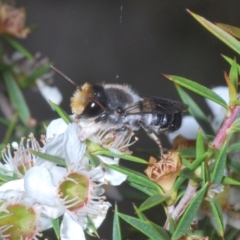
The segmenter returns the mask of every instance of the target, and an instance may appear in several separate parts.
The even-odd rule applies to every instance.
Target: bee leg
[[[146,132],[149,137],[155,141],[159,148],[160,154],[160,159],[162,158],[163,154],[163,149],[162,144],[158,136],[157,135],[151,128],[141,121],[139,121],[139,123],[142,129]]]
[[[130,129],[129,125],[126,124],[121,127],[114,130],[116,133],[121,132],[129,131]]]

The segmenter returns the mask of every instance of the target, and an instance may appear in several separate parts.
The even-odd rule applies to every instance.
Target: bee
[[[162,145],[158,135],[163,132],[171,132],[180,128],[182,120],[182,113],[188,109],[188,106],[180,102],[165,98],[138,95],[129,85],[117,84],[96,84],[92,85],[86,82],[83,86],[79,86],[60,71],[51,65],[51,68],[63,77],[69,82],[77,88],[71,99],[71,108],[76,119],[91,120],[91,124],[86,128],[83,128],[80,140],[85,140],[91,135],[100,130],[114,129],[114,132],[124,131],[127,129],[131,129],[131,131],[136,131],[141,128],[146,132],[148,136],[156,142],[160,151],[160,157],[163,153]]]

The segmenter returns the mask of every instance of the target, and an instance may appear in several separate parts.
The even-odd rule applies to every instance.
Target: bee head
[[[99,115],[105,111],[106,111],[107,100],[105,92],[103,86],[99,85],[91,85],[87,83],[86,82],[83,86],[79,86],[59,70],[54,67],[50,65],[51,68],[60,75],[71,84],[76,87],[76,90],[73,95],[70,106],[71,106],[72,112],[78,118],[91,118],[99,116]]]
[[[76,90],[72,98],[71,99],[71,106],[73,114],[78,118],[93,118],[98,116],[104,112],[106,111],[107,100],[103,86],[99,85],[91,85],[87,83],[85,83],[81,88]]]

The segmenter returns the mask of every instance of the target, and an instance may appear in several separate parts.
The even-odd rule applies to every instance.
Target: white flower
[[[6,150],[5,148],[2,152],[2,156],[4,164],[1,164],[0,167],[3,169],[7,169],[5,170],[10,171],[6,174],[12,176],[15,174],[19,177],[17,178],[22,178],[27,170],[33,166],[36,165],[40,164],[39,159],[32,154],[31,154],[30,150],[40,151],[40,149],[41,149],[39,144],[34,137],[33,134],[30,134],[28,139],[27,139],[25,144],[25,138],[22,138],[19,144],[15,143],[14,141],[13,145],[15,149],[14,156],[12,155],[10,145],[8,144]]]
[[[72,158],[73,162],[69,161],[67,163],[67,171],[59,171],[60,167],[54,167],[55,171],[49,170],[41,166],[37,166],[30,169],[25,176],[25,189],[29,197],[42,204],[48,206],[50,211],[46,207],[45,210],[47,215],[51,217],[57,217],[64,214],[63,221],[61,227],[61,234],[64,239],[71,239],[71,230],[79,236],[83,235],[83,230],[87,229],[87,217],[91,218],[96,228],[99,226],[106,216],[107,211],[110,206],[110,203],[104,201],[104,197],[101,197],[104,191],[101,187],[101,184],[97,184],[95,183],[103,173],[101,168],[87,169],[85,165],[81,165],[81,159],[83,155],[82,153],[79,157],[78,166],[75,160],[77,157]],[[55,205],[55,209],[54,216],[52,210]]]
[[[86,146],[85,142],[81,142],[79,139],[79,135],[81,132],[81,127],[77,123],[72,123],[68,125],[61,119],[53,120],[49,125],[47,129],[47,135],[46,137],[47,141],[44,147],[43,147],[42,151],[50,154],[59,156],[65,159],[66,162],[71,161],[73,163],[73,157],[79,156],[76,152],[86,151]],[[101,182],[108,183],[112,185],[118,185],[122,183],[122,182],[126,180],[127,176],[114,170],[109,169],[105,164],[118,164],[120,158],[113,158],[99,155],[95,155],[99,158],[101,167],[105,169],[104,174],[100,180]],[[83,164],[88,165],[90,164],[88,158],[82,158]],[[78,163],[79,159],[75,159],[74,161]],[[92,148],[89,145],[88,148]],[[124,145],[126,143],[123,141]]]
[[[42,207],[40,204],[36,204],[32,199],[26,196],[24,192],[20,191],[13,190],[11,185],[8,185],[8,191],[6,186],[0,188],[0,239],[6,240],[9,239],[37,239],[36,237],[40,235],[40,232],[51,227],[52,227],[50,219],[42,215]],[[5,190],[2,192],[3,188]],[[22,179],[18,181],[22,181]],[[22,224],[24,221],[24,225]]]

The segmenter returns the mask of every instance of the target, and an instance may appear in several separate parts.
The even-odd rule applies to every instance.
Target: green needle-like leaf
[[[223,176],[222,182],[220,183],[225,184],[236,186],[240,186],[240,182],[234,179],[229,177]]]
[[[121,218],[135,228],[144,234],[152,240],[167,240],[170,238],[166,238],[167,234],[161,234],[149,223],[151,222],[141,220],[127,215],[118,213],[119,217]]]
[[[149,209],[162,203],[163,202],[164,202],[169,199],[169,197],[159,194],[151,196],[144,201],[140,206],[138,210],[140,211],[144,211]]]
[[[190,226],[193,220],[196,215],[202,201],[204,197],[207,187],[207,182],[204,187],[200,190],[197,193],[189,205],[180,219],[178,224],[177,225],[174,233],[172,237],[173,240],[177,240],[178,239],[185,234],[187,230]]]
[[[230,169],[236,173],[240,176],[240,164],[238,158],[237,160],[233,159],[232,158],[228,165]]]
[[[215,225],[218,233],[222,238],[224,235],[224,229],[222,215],[223,214],[222,211],[221,207],[217,201],[213,198],[209,199],[208,198],[213,215],[215,221]]]
[[[44,74],[48,72],[50,70],[50,66],[46,65],[44,66],[43,66],[35,70],[31,75],[24,79],[21,83],[21,87],[25,88],[33,85],[36,79],[40,77]]]
[[[5,35],[3,36],[7,43],[17,50],[18,51],[22,53],[25,57],[29,59],[33,59],[33,58],[32,54],[23,47],[20,43],[16,41],[12,38],[8,36]]]
[[[191,179],[197,182],[199,182],[202,180],[196,176],[190,169],[186,168],[185,168],[183,169],[182,169],[179,175],[182,177],[186,178],[187,179]]]
[[[9,125],[8,126],[3,142],[4,143],[6,144],[10,142],[11,137],[16,126],[16,124],[18,120],[19,115],[17,111],[13,116],[11,120]]]
[[[51,101],[50,102],[50,103],[53,108],[58,114],[65,122],[67,124],[72,123],[72,121],[67,113],[59,106]]]
[[[183,102],[187,104],[189,106],[188,110],[190,114],[194,117],[204,132],[209,135],[215,135],[215,133],[207,117],[204,113],[194,101],[180,86],[176,86],[177,88],[177,90]]]
[[[150,188],[145,185],[144,185],[137,183],[129,181],[128,182],[127,181],[128,185],[144,193],[149,196],[151,196],[159,193],[160,192],[156,189]]]
[[[98,235],[97,228],[95,226],[94,222],[92,220],[88,215],[87,218],[87,224],[88,228],[86,232],[90,235],[93,236],[97,236],[99,239],[99,233]]]
[[[214,24],[210,22],[204,18],[188,10],[189,13],[201,24],[208,30],[223,42],[239,54],[240,54],[240,42],[235,38],[228,33],[223,30]]]
[[[29,126],[28,125],[30,117],[30,112],[25,100],[23,96],[21,91],[15,81],[12,75],[9,71],[4,71],[3,73],[3,77],[6,85],[9,96],[15,108],[18,112],[21,120],[25,126]]]
[[[211,176],[211,182],[215,184],[220,184],[222,180],[224,172],[226,166],[227,150],[227,142],[225,142],[221,148],[220,152],[219,153],[215,162],[214,168],[213,172]]]
[[[106,149],[101,149],[99,150],[98,150],[94,152],[92,152],[92,154],[97,155],[102,155],[114,157],[120,158],[124,160],[128,160],[134,162],[142,164],[148,164],[148,162],[146,160],[136,157],[132,155],[126,154],[117,154]]]
[[[204,144],[202,132],[200,129],[197,134],[196,147],[196,156],[197,158],[204,154],[205,153],[205,149]]]
[[[232,66],[234,60],[233,59],[222,54],[222,57]],[[237,65],[239,74],[240,72],[240,65],[238,64]]]
[[[63,158],[56,156],[55,156],[48,154],[39,152],[34,150],[30,150],[30,152],[34,155],[38,157],[49,161],[57,164],[61,166],[66,166],[65,160]]]
[[[52,218],[51,217],[51,222],[56,236],[58,240],[59,238],[60,240],[60,225],[59,218],[54,219]]]
[[[172,81],[176,84],[188,89],[193,92],[203,97],[211,100],[217,103],[222,106],[226,109],[228,109],[228,105],[226,103],[223,98],[222,98],[217,94],[208,88],[199,84],[199,83],[192,81],[182,77],[171,75],[169,75],[163,74],[163,76]]]
[[[143,214],[145,213],[143,213],[138,209],[140,208],[136,208],[138,207],[134,204],[133,205],[135,212],[140,220],[148,221],[146,220],[148,220],[146,216]]]
[[[215,23],[215,24],[226,32],[227,32],[233,36],[239,39],[240,37],[240,28],[226,24],[220,23]]]
[[[234,60],[232,62],[230,71],[229,76],[230,79],[235,88],[236,92],[238,91],[238,66],[236,60],[236,58],[234,58]]]
[[[106,165],[110,168],[120,172],[127,175],[128,176],[127,180],[134,183],[142,186],[143,187],[151,188],[159,192],[160,193],[162,193],[162,191],[160,187],[155,183],[148,179],[147,176],[144,175],[136,171],[120,166],[113,164],[109,165]]]
[[[113,221],[113,233],[112,237],[113,235],[112,239],[121,240],[122,240],[121,230],[120,225],[118,214],[119,214],[117,204],[115,204],[114,218]]]

